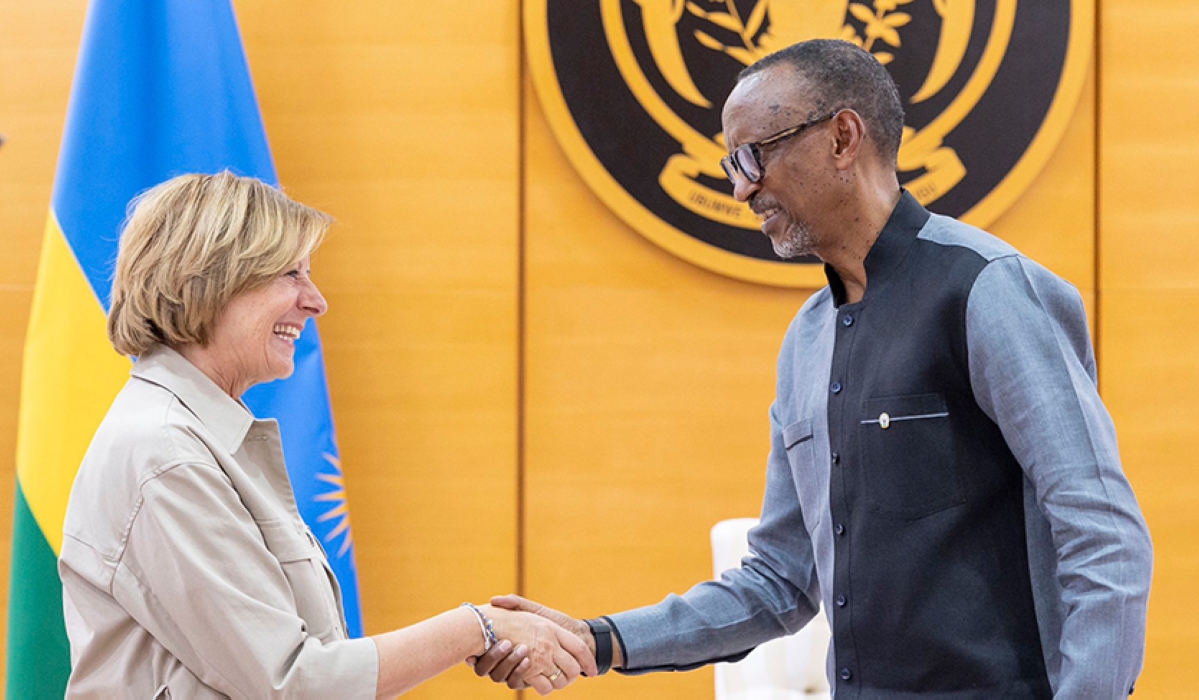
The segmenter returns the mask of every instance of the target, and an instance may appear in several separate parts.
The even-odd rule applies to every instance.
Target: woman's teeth
[[[299,338],[301,334],[301,328],[295,326],[279,324],[273,328],[273,333],[293,341]]]

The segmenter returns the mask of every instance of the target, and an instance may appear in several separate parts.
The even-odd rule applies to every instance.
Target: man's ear
[[[862,153],[866,136],[866,128],[861,116],[852,109],[844,109],[832,118],[832,128],[834,136],[834,158],[838,169],[846,170],[859,158]]]

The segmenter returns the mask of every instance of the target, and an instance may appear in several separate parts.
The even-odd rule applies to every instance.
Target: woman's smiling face
[[[239,294],[232,298],[216,321],[209,341],[204,348],[211,371],[219,377],[218,383],[233,396],[239,396],[253,385],[290,376],[294,370],[295,343],[309,318],[314,318],[325,313],[327,304],[311,277],[310,258],[305,258],[265,285]]]

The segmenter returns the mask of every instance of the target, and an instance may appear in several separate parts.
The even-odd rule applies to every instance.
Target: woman
[[[594,661],[577,638],[538,616],[467,604],[409,627],[363,639],[346,639],[339,591],[319,545],[300,519],[283,459],[276,422],[256,420],[238,399],[250,386],[292,374],[294,345],[307,321],[326,312],[327,304],[310,277],[310,256],[322,241],[331,219],[259,181],[225,174],[185,175],[159,185],[136,199],[121,239],[107,330],[116,351],[137,358],[130,378],[99,428],[81,466],[70,497],[59,566],[73,662],[67,698],[370,698],[395,696],[495,644],[527,647],[526,678],[542,695],[568,684],[582,671],[595,673]]]

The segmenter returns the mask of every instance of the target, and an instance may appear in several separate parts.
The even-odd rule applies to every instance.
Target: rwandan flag
[[[89,6],[46,228],[25,351],[19,430],[8,637],[7,698],[62,698],[70,669],[56,561],[70,488],[91,436],[128,376],[131,362],[115,353],[106,339],[105,319],[120,227],[132,196],[179,173],[231,171],[278,183],[230,0],[93,0]],[[300,513],[325,545],[341,584],[350,636],[362,634],[351,533],[319,339],[315,324],[309,324],[297,344],[293,377],[253,388],[243,399],[259,417],[277,417]]]

